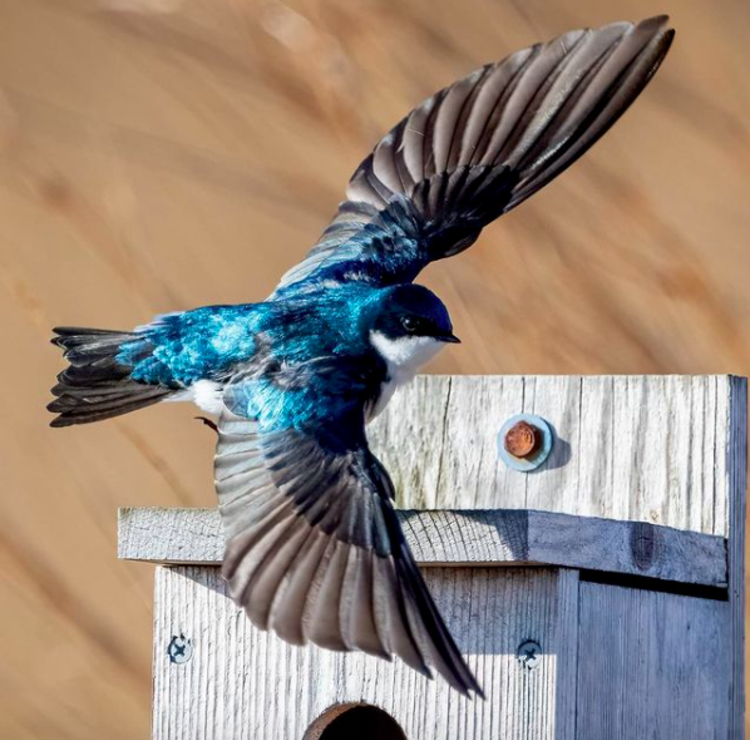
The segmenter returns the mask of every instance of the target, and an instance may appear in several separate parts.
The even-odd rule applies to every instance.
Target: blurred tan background
[[[0,0],[0,298],[3,405],[0,446],[3,477],[0,522],[0,738],[146,738],[149,728],[152,567],[118,562],[114,546],[118,505],[214,505],[211,470],[213,434],[193,419],[194,409],[171,404],[95,426],[50,431],[44,406],[62,359],[47,339],[56,323],[131,328],[159,312],[264,298],[282,272],[301,257],[333,214],[348,176],[379,135],[428,94],[486,62],[570,28],[671,12],[679,35],[665,66],[641,100],[587,157],[529,203],[490,227],[472,251],[430,269],[423,280],[447,301],[463,344],[446,352],[430,369],[450,373],[750,373],[750,208],[750,5],[740,0],[681,0],[671,6],[646,0],[290,0],[289,4],[240,0]]]

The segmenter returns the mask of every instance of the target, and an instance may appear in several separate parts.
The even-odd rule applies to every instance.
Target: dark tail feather
[[[127,413],[157,403],[173,392],[172,389],[141,383],[130,378],[131,367],[116,360],[123,344],[134,339],[135,334],[127,332],[71,327],[58,327],[53,330],[57,336],[51,342],[64,350],[64,357],[70,364],[58,377],[58,383],[51,390],[56,399],[47,406],[48,410],[59,415],[50,423],[53,428],[98,421]]]

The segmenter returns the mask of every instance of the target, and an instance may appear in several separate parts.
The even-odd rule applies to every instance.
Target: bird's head
[[[369,341],[391,368],[413,373],[422,365],[428,361],[447,343],[457,343],[461,341],[453,334],[453,328],[447,309],[440,299],[425,287],[412,284],[404,284],[381,291],[369,330]]]

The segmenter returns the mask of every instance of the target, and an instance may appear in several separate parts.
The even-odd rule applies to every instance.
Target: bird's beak
[[[444,335],[436,338],[440,341],[448,343],[461,343],[461,341],[458,337],[451,333],[452,334]]]

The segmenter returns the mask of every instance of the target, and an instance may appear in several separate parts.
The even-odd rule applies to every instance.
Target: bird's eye
[[[407,332],[412,333],[416,331],[418,327],[418,322],[415,318],[410,316],[402,317],[402,324],[404,328]]]

